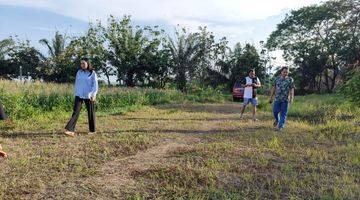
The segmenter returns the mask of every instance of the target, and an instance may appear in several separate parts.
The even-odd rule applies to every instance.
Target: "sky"
[[[168,29],[178,26],[176,25],[185,26],[191,30],[195,30],[199,26],[206,26],[216,35],[220,37],[225,36],[229,41],[231,46],[238,42],[249,42],[257,45],[261,40],[265,40],[281,21],[290,10],[321,2],[321,0],[144,0],[140,1],[132,0],[0,0],[0,6],[3,5],[3,10],[8,10],[16,8],[22,9],[27,8],[27,11],[19,11],[19,13],[27,13],[30,17],[33,16],[33,12],[37,12],[40,18],[49,18],[49,12],[58,15],[54,18],[57,23],[35,24],[43,19],[37,20],[32,19],[32,22],[28,22],[29,17],[22,19],[19,16],[17,22],[0,15],[0,39],[9,33],[27,37],[27,39],[38,38],[48,31],[64,28],[63,26],[71,27],[72,31],[75,32],[83,30],[83,26],[89,22],[99,19],[105,22],[107,18],[110,14],[120,17],[124,15],[131,15],[133,20],[141,24],[148,24],[159,25]],[[25,29],[22,33],[20,28],[15,29],[11,29],[11,26],[15,26],[21,22],[29,27],[34,33]],[[12,10],[7,16],[13,14]],[[48,14],[39,13],[41,11]],[[63,16],[64,23],[61,22]],[[53,36],[49,34],[49,39]]]
[[[261,19],[278,14],[285,9],[292,9],[320,2],[319,0],[180,0],[148,0],[144,1],[124,0],[36,0],[0,0],[1,4],[25,6],[40,8],[84,20],[94,19],[98,18],[103,19],[110,13],[117,15],[132,14],[137,20],[163,19],[173,24],[182,23],[195,24],[201,21],[215,20],[230,23],[236,23],[240,21],[248,20]]]

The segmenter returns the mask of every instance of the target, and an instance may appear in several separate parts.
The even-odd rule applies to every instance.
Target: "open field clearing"
[[[0,194],[3,199],[36,199],[40,198],[65,199],[91,198],[106,199],[116,198],[125,199],[262,199],[298,199],[303,198],[344,199],[357,199],[360,195],[360,127],[357,123],[359,119],[358,113],[347,113],[345,119],[335,117],[321,122],[314,123],[305,116],[296,115],[296,111],[301,104],[295,105],[287,126],[283,132],[278,132],[273,129],[271,116],[268,105],[264,106],[258,117],[260,121],[252,122],[249,113],[244,121],[239,119],[240,103],[202,104],[193,103],[138,107],[123,113],[98,112],[98,134],[90,136],[86,134],[87,129],[85,111],[81,116],[77,129],[80,133],[74,138],[69,138],[62,135],[62,129],[71,112],[52,114],[43,119],[25,120],[22,125],[15,121],[12,125],[1,124],[2,134],[0,141],[9,153],[9,159],[0,163]]]

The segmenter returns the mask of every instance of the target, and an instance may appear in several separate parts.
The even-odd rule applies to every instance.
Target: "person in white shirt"
[[[255,70],[254,69],[250,69],[252,70],[249,70],[249,76],[248,76],[244,78],[242,83],[242,87],[244,87],[244,99],[243,106],[241,109],[241,118],[242,120],[243,116],[246,106],[251,102],[251,103],[253,106],[253,120],[255,121],[257,120],[255,116],[256,116],[256,110],[258,103],[257,94],[256,89],[261,87],[261,85],[260,81],[256,76]]]
[[[88,115],[89,130],[89,134],[95,134],[95,115],[94,104],[98,90],[98,82],[96,73],[93,70],[88,58],[81,58],[81,69],[79,69],[76,75],[75,88],[75,102],[72,116],[65,128],[65,134],[69,136],[74,136],[75,134],[74,132],[77,121],[80,114],[81,107],[83,102],[85,103],[87,109]]]

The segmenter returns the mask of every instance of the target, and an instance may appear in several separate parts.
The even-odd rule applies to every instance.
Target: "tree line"
[[[353,78],[359,69],[360,51],[360,2],[356,0],[330,0],[325,2],[291,11],[272,33],[266,41],[261,42],[260,48],[256,48],[254,44],[237,44],[233,47],[229,47],[229,42],[224,38],[218,38],[205,27],[201,27],[196,31],[189,31],[185,28],[177,28],[175,33],[167,33],[158,26],[134,26],[129,15],[121,18],[110,16],[105,24],[100,21],[90,23],[87,32],[80,36],[72,37],[57,32],[52,40],[44,39],[38,41],[48,49],[48,53],[44,55],[37,49],[31,46],[29,41],[16,41],[12,38],[0,41],[0,76],[9,79],[19,77],[19,66],[22,66],[23,73],[33,78],[51,82],[64,83],[73,81],[81,57],[89,57],[96,71],[110,84],[110,77],[116,76],[118,85],[133,87],[138,86],[161,88],[172,86],[184,92],[193,84],[206,87],[210,86],[215,88],[221,86],[231,89],[235,81],[246,76],[249,69],[254,68],[257,74],[261,80],[268,81],[271,77],[271,58],[268,53],[274,50],[282,50],[295,80],[298,94],[303,94],[317,92],[325,92],[330,93],[344,85]]]
[[[31,46],[29,41],[19,42],[11,38],[0,41],[0,75],[4,78],[12,79],[19,76],[19,66],[22,66],[23,73],[30,76],[34,79],[39,79],[50,82],[62,83],[73,82],[81,57],[89,57],[96,71],[104,77],[109,85],[111,76],[117,76],[117,84],[130,87],[137,86],[144,86],[158,88],[164,88],[169,84],[186,93],[189,84],[217,87],[221,85],[230,87],[238,78],[246,75],[248,69],[253,68],[258,69],[260,77],[264,76],[264,64],[258,51],[253,44],[238,45],[233,49],[229,48],[226,38],[217,39],[206,27],[199,27],[198,31],[190,32],[185,28],[178,28],[172,37],[158,26],[148,27],[133,26],[130,15],[119,19],[110,15],[105,26],[99,21],[91,24],[84,35],[72,37],[57,32],[52,40],[44,39],[38,41],[48,49],[48,54],[44,55],[37,49]]]
[[[270,36],[266,44],[269,50],[280,49],[284,51],[285,58],[293,63],[293,75],[297,77],[298,89],[301,93],[312,92],[326,92],[331,93],[351,79],[359,69],[360,51],[360,1],[356,0],[331,0],[320,4],[305,7],[293,11],[278,25],[276,30]]]

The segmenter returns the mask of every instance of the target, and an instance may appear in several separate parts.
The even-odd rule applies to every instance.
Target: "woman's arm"
[[[91,90],[90,97],[95,100],[98,90],[98,82],[97,75],[94,71],[93,73],[92,78],[92,85]]]
[[[78,82],[79,71],[77,71],[75,79],[74,90],[74,94],[76,94],[77,90],[79,87],[79,80]]]

